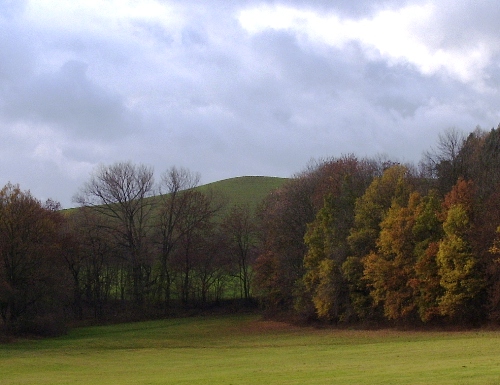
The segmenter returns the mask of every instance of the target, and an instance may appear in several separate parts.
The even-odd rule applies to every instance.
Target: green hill
[[[229,206],[235,205],[248,204],[252,209],[257,207],[260,202],[272,191],[282,186],[289,178],[261,176],[243,176],[241,177],[236,177],[214,182],[196,187],[202,191],[212,190],[222,194],[228,201]],[[67,214],[73,212],[76,208],[71,208],[62,210]],[[148,199],[157,199],[157,197],[152,197]]]
[[[288,179],[287,178],[260,176],[243,176],[223,180],[211,183],[198,187],[201,191],[210,189],[219,192],[228,199],[229,205],[235,205],[248,204],[251,208],[255,208],[269,193],[283,185]]]

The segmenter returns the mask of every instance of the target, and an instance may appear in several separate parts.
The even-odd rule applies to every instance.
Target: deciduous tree
[[[454,204],[447,211],[446,219],[443,225],[445,235],[443,239],[440,243],[437,255],[437,260],[440,278],[440,283],[445,292],[439,300],[440,313],[451,318],[466,321],[478,315],[474,313],[474,301],[476,297],[484,287],[484,283],[478,270],[477,259],[473,254],[465,236],[470,223],[467,211],[462,204]]]
[[[129,264],[133,285],[133,297],[136,304],[141,306],[144,300],[147,276],[151,266],[148,254],[147,234],[150,224],[149,220],[153,205],[153,201],[149,198],[154,194],[154,183],[153,170],[149,167],[142,165],[135,165],[129,162],[120,162],[109,166],[100,166],[96,169],[75,199],[81,206],[91,208],[101,215],[108,217],[107,230],[123,248],[123,254]]]
[[[415,278],[410,283],[416,292],[416,302],[420,318],[423,322],[428,322],[440,315],[439,306],[438,302],[443,293],[443,289],[440,285],[440,277],[438,273],[437,258],[437,254],[439,246],[439,242],[443,236],[442,223],[439,219],[440,213],[442,209],[442,202],[436,191],[430,191],[428,195],[423,197],[415,212],[415,223],[412,230],[415,241],[415,256],[416,260],[415,269]]]
[[[377,250],[369,254],[364,260],[365,276],[372,288],[371,294],[376,304],[382,304],[385,316],[390,320],[399,319],[411,319],[416,307],[416,297],[414,289],[411,284],[415,277],[414,267],[415,263],[414,249],[415,245],[413,230],[415,223],[415,211],[421,199],[419,193],[411,193],[408,204],[402,207],[398,202],[402,198],[395,196],[392,205],[385,216],[380,225],[381,229],[377,244]]]
[[[171,266],[173,253],[180,245],[181,240],[183,236],[183,231],[190,229],[183,224],[187,217],[192,214],[190,212],[194,207],[192,202],[199,196],[192,190],[199,184],[200,175],[183,168],[172,167],[161,176],[160,187],[160,194],[158,198],[158,208],[154,223],[156,244],[159,246],[159,270],[157,281],[158,298],[168,307],[170,303],[171,297],[172,285],[175,280],[174,271]]]
[[[238,205],[232,207],[222,223],[222,230],[226,239],[227,252],[231,255],[233,263],[236,267],[236,275],[240,283],[242,298],[248,300],[251,296],[251,291],[253,272],[251,267],[256,258],[258,237],[255,219],[248,205]]]
[[[61,295],[65,287],[66,277],[60,259],[61,245],[59,236],[63,219],[60,214],[50,204],[47,208],[28,191],[22,191],[18,185],[13,185],[9,183],[0,190],[0,312],[3,322],[9,327],[15,327],[21,319],[25,321],[32,321],[35,317],[56,311],[62,311]]]

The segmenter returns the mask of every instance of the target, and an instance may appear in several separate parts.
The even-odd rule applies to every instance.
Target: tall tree
[[[9,327],[15,326],[21,319],[32,320],[36,317],[50,311],[62,310],[60,300],[57,296],[61,293],[65,283],[65,275],[60,262],[60,251],[61,245],[59,236],[63,219],[59,212],[52,209],[53,204],[46,207],[27,191],[22,191],[18,185],[13,185],[9,183],[0,190],[0,288],[0,312],[3,322]]]
[[[160,194],[158,198],[158,208],[154,226],[156,243],[159,248],[159,271],[157,279],[158,297],[164,304],[168,308],[171,298],[172,285],[175,279],[173,275],[174,271],[171,266],[171,260],[174,253],[179,246],[185,231],[190,229],[183,224],[193,208],[193,200],[197,199],[198,195],[192,190],[199,184],[200,175],[186,169],[173,167],[162,174],[160,185]]]
[[[382,176],[375,178],[366,190],[364,194],[356,201],[354,225],[348,238],[351,249],[354,255],[358,257],[363,257],[376,249],[376,241],[380,232],[380,225],[385,214],[389,209],[393,203],[401,205],[405,205],[411,190],[408,177],[408,168],[402,165],[395,165],[385,170]]]
[[[439,192],[443,195],[449,191],[456,182],[458,178],[464,176],[464,157],[460,155],[465,142],[465,138],[463,133],[455,128],[449,128],[439,135],[437,148],[425,153],[423,162],[431,172],[431,175],[437,179]]]
[[[89,304],[95,318],[101,320],[105,315],[105,309],[110,297],[111,288],[120,289],[116,278],[122,265],[117,263],[119,259],[118,250],[114,241],[107,230],[109,218],[100,215],[90,208],[82,207],[68,215],[69,232],[72,236],[70,247],[62,252],[73,279],[74,295],[74,306],[79,318],[83,318],[83,301]]]
[[[382,303],[385,316],[389,319],[411,319],[416,310],[415,293],[411,283],[415,276],[414,268],[415,262],[414,250],[415,242],[412,231],[415,223],[415,212],[421,198],[418,193],[411,193],[408,204],[402,207],[398,202],[401,197],[394,196],[392,205],[385,216],[380,225],[381,229],[377,244],[377,250],[369,254],[364,260],[365,276],[372,288],[371,294],[376,304]]]
[[[227,240],[226,243],[228,250],[236,267],[236,275],[240,283],[242,298],[248,300],[251,296],[251,288],[253,273],[251,266],[256,258],[258,235],[254,217],[248,205],[238,205],[232,207],[222,223],[222,229]]]
[[[354,211],[356,199],[362,195],[372,180],[373,173],[367,173],[368,166],[366,161],[360,161],[352,157],[344,157],[328,163],[324,167],[328,177],[323,179],[323,183],[328,187],[324,189],[324,204],[317,213],[315,220],[308,225],[304,240],[308,248],[304,260],[304,265],[306,272],[304,276],[304,285],[306,290],[310,295],[318,316],[335,322],[348,321],[354,315],[349,294],[349,287],[343,275],[342,266],[349,254],[348,235],[354,223]]]
[[[405,205],[412,189],[407,166],[396,164],[385,169],[381,175],[374,178],[361,197],[356,200],[354,212],[354,224],[347,239],[351,254],[342,267],[350,288],[351,298],[356,314],[361,317],[365,317],[374,312],[378,312],[378,309],[367,311],[370,306],[371,299],[368,295],[369,289],[367,282],[360,273],[364,268],[364,258],[376,252],[377,243],[380,233],[380,224],[392,204]]]
[[[133,285],[133,297],[136,304],[141,306],[144,301],[147,275],[150,268],[147,251],[147,235],[150,216],[154,202],[150,198],[154,192],[154,183],[153,170],[149,167],[142,165],[135,165],[129,162],[120,162],[109,166],[101,166],[96,169],[75,199],[82,206],[91,208],[99,214],[108,218],[107,229],[110,233],[123,248],[124,256],[128,262],[130,267]]]
[[[466,321],[481,315],[479,307],[480,294],[485,285],[484,278],[481,272],[477,257],[473,252],[469,239],[473,223],[470,219],[474,217],[473,204],[474,187],[472,183],[460,179],[446,197],[443,204],[444,212],[444,221],[443,226],[444,236],[439,245],[437,260],[440,278],[440,284],[445,291],[439,301],[441,314],[455,320]]]
[[[500,183],[500,126],[496,129],[492,129],[487,135],[485,134],[477,139],[478,145],[475,146],[480,148],[478,157],[476,156],[474,164],[476,165],[470,174],[470,179],[474,181],[479,201],[484,201],[493,193],[497,191],[497,188]]]
[[[312,197],[318,181],[314,172],[309,171],[292,179],[265,199],[259,211],[261,242],[262,247],[255,263],[255,287],[260,298],[270,310],[279,311],[290,311],[294,309],[297,293],[297,288],[304,274],[303,261],[306,249],[303,239],[307,224],[314,219],[315,211]]]
[[[315,220],[309,224],[304,239],[308,248],[304,260],[305,274],[303,279],[305,288],[310,294],[318,316],[321,318],[333,321],[339,321],[340,317],[346,312],[345,308],[348,303],[348,297],[340,295],[344,286],[340,269],[347,253],[340,251],[346,239],[336,239],[335,215],[337,210],[332,194],[325,198],[324,205],[317,214]]]
[[[415,223],[412,230],[415,241],[415,256],[416,260],[415,269],[415,278],[410,282],[416,292],[416,302],[421,321],[428,322],[440,315],[439,306],[438,302],[443,293],[443,289],[440,285],[437,262],[438,243],[441,239],[443,234],[442,223],[438,217],[442,209],[442,201],[438,196],[438,192],[434,190],[422,199],[415,212]]]
[[[179,275],[180,298],[183,305],[187,305],[193,296],[192,283],[193,273],[196,265],[200,263],[200,255],[203,255],[207,243],[204,238],[214,225],[213,221],[216,215],[224,207],[225,202],[221,196],[212,191],[191,190],[185,193],[190,195],[185,208],[185,214],[179,220],[177,229],[179,236],[175,251],[173,255],[172,266],[173,270]]]
[[[220,228],[214,224],[206,228],[199,239],[199,243],[193,253],[193,291],[198,295],[194,296],[203,307],[211,301],[218,303],[221,299],[232,272],[232,265],[231,257],[226,252],[227,248],[225,244],[227,240]]]
[[[488,304],[489,315],[490,319],[494,320],[498,322],[500,319],[500,281],[498,278],[500,274],[500,225],[496,231],[497,235],[491,245],[489,251],[492,257],[488,267],[489,283]]]
[[[446,220],[443,226],[445,232],[445,236],[439,245],[439,249],[437,257],[440,278],[440,283],[444,290],[444,294],[439,301],[441,314],[460,321],[466,321],[473,317],[474,311],[473,303],[476,297],[484,285],[478,271],[477,260],[471,252],[470,246],[467,242],[464,236],[464,232],[469,224],[469,220],[466,211],[462,205],[454,205],[448,211]]]

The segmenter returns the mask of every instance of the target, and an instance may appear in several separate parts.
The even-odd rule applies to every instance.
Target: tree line
[[[441,134],[436,148],[426,152],[418,165],[398,163],[384,158],[360,159],[353,155],[316,162],[266,199],[261,215],[261,223],[264,229],[260,253],[254,265],[259,296],[269,311],[290,313],[309,319],[317,319],[332,323],[387,323],[408,325],[431,324],[450,324],[471,325],[500,321],[500,128],[487,131],[478,128],[466,137],[453,128]]]
[[[384,157],[364,158],[349,155],[316,161],[267,196],[255,211],[248,206],[227,206],[227,198],[214,191],[198,188],[199,175],[182,168],[171,167],[156,182],[152,168],[127,162],[98,166],[75,196],[76,208],[63,211],[55,201],[42,202],[10,182],[0,190],[0,305],[1,329],[6,332],[50,334],[60,334],[71,320],[129,320],[170,315],[181,309],[199,309],[231,299],[257,300],[267,312],[339,324],[359,323],[428,324],[477,324],[500,321],[500,127],[489,131],[478,129],[465,136],[453,128],[442,133],[435,148],[426,152],[418,164],[402,164]]]
[[[112,319],[127,320],[168,315],[177,309],[201,308],[230,299],[251,300],[250,284],[253,272],[250,266],[256,255],[256,226],[249,206],[227,206],[225,197],[214,191],[196,189],[200,176],[185,169],[173,167],[162,174],[159,182],[155,183],[153,168],[123,162],[107,166],[99,166],[75,196],[78,208],[61,211],[59,204],[50,200],[43,203],[16,185],[8,184],[0,192],[0,313],[4,332],[58,334],[63,332],[68,321],[90,319],[101,321]]]

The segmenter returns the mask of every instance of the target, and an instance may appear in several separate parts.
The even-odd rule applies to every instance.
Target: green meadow
[[[356,330],[317,329],[309,327],[298,327],[271,321],[266,321],[255,315],[234,315],[174,319],[107,326],[78,328],[61,338],[40,340],[22,340],[0,345],[0,381],[2,385],[21,384],[291,384],[500,384],[500,332],[479,330],[456,332],[407,332],[391,330],[364,331]]]
[[[252,209],[257,207],[270,192],[282,186],[288,179],[286,178],[259,176],[244,176],[219,181],[197,187],[201,191],[215,190],[227,198],[230,205],[243,205],[248,204]]]

